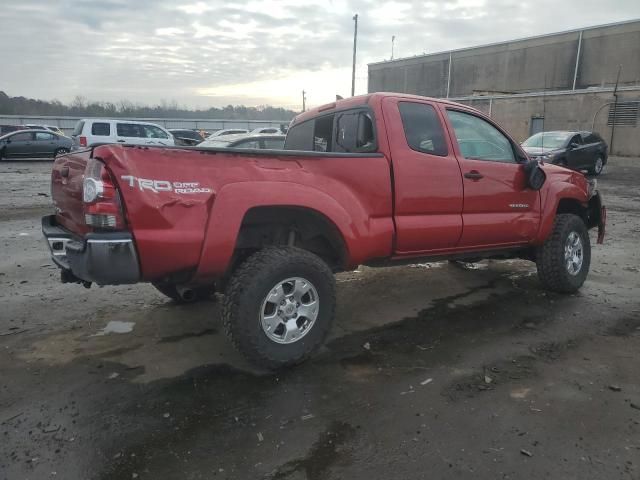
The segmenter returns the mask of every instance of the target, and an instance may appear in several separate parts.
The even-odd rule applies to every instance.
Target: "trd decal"
[[[155,193],[166,192],[174,192],[178,194],[187,194],[212,193],[212,189],[205,187],[201,187],[198,182],[172,182],[168,181],[139,178],[129,175],[124,175],[120,178],[127,183],[132,188],[138,187],[142,191],[148,190]]]

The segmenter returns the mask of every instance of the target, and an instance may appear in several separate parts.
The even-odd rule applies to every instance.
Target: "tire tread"
[[[311,252],[295,247],[267,247],[250,256],[238,267],[229,280],[225,296],[222,302],[222,321],[225,332],[236,348],[253,364],[271,369],[276,369],[294,365],[305,361],[313,351],[318,348],[330,330],[335,313],[336,298],[335,289],[335,277],[325,262]],[[246,312],[243,312],[243,298],[261,285],[255,281],[258,275],[284,263],[291,263],[293,258],[295,262],[316,270],[330,287],[330,298],[322,298],[323,305],[329,305],[331,309],[328,322],[316,322],[313,328],[318,328],[322,330],[316,342],[303,354],[294,358],[284,361],[271,357],[262,349],[255,332],[250,328],[247,322],[239,321]],[[259,335],[264,335],[260,330]]]

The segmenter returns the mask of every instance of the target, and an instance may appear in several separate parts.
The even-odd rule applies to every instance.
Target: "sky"
[[[358,13],[358,47],[355,94],[367,93],[367,64],[391,58],[391,36],[395,36],[395,59],[582,27],[640,18],[640,0],[470,0],[420,1],[333,0],[236,0],[232,1],[177,0],[2,0],[0,8],[0,90],[10,95],[71,102],[78,95],[92,101],[129,101],[142,104],[173,102],[192,108],[232,105],[270,105],[301,110],[302,90],[306,90],[308,107],[334,101],[335,95],[350,96],[354,14]]]

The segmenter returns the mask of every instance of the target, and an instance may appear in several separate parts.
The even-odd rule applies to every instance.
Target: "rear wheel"
[[[153,283],[153,285],[157,290],[177,303],[185,304],[186,303],[193,303],[210,298],[215,292],[215,285],[207,286],[195,287],[179,286],[175,284],[163,283]]]
[[[60,155],[62,155],[68,153],[69,153],[69,149],[65,148],[59,148],[55,150],[54,154],[54,158]]]
[[[331,326],[335,313],[335,280],[332,272],[325,262],[310,252],[294,247],[268,247],[252,255],[236,270],[229,282],[222,310],[222,317],[226,332],[239,351],[257,366],[275,369],[299,363],[308,357],[324,340]]]
[[[587,228],[583,220],[575,214],[561,214],[556,216],[554,227],[552,232],[545,242],[536,252],[536,259],[538,275],[545,287],[551,290],[563,293],[571,293],[577,291],[583,284],[586,279],[589,270],[591,257],[590,242]]]
[[[596,176],[601,174],[604,168],[604,162],[603,157],[599,155],[596,159],[594,163],[594,166],[588,172]]]

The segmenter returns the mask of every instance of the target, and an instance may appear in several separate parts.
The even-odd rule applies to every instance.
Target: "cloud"
[[[442,1],[308,0],[301,4],[298,0],[177,1],[173,0],[62,0],[55,2],[36,0],[4,0],[2,10],[2,27],[0,31],[0,58],[4,59],[0,88],[10,94],[68,101],[78,94],[93,100],[117,101],[123,99],[144,103],[156,103],[164,99],[190,106],[206,107],[237,103],[267,103],[299,109],[302,88],[307,90],[310,105],[331,101],[336,94],[347,95],[350,91],[354,12],[359,14],[357,93],[365,93],[367,83],[367,63],[390,58],[391,35],[396,35],[395,57],[408,56],[640,17],[640,3],[636,0],[617,0],[615,9],[600,0],[561,1],[553,0],[448,0]]]

